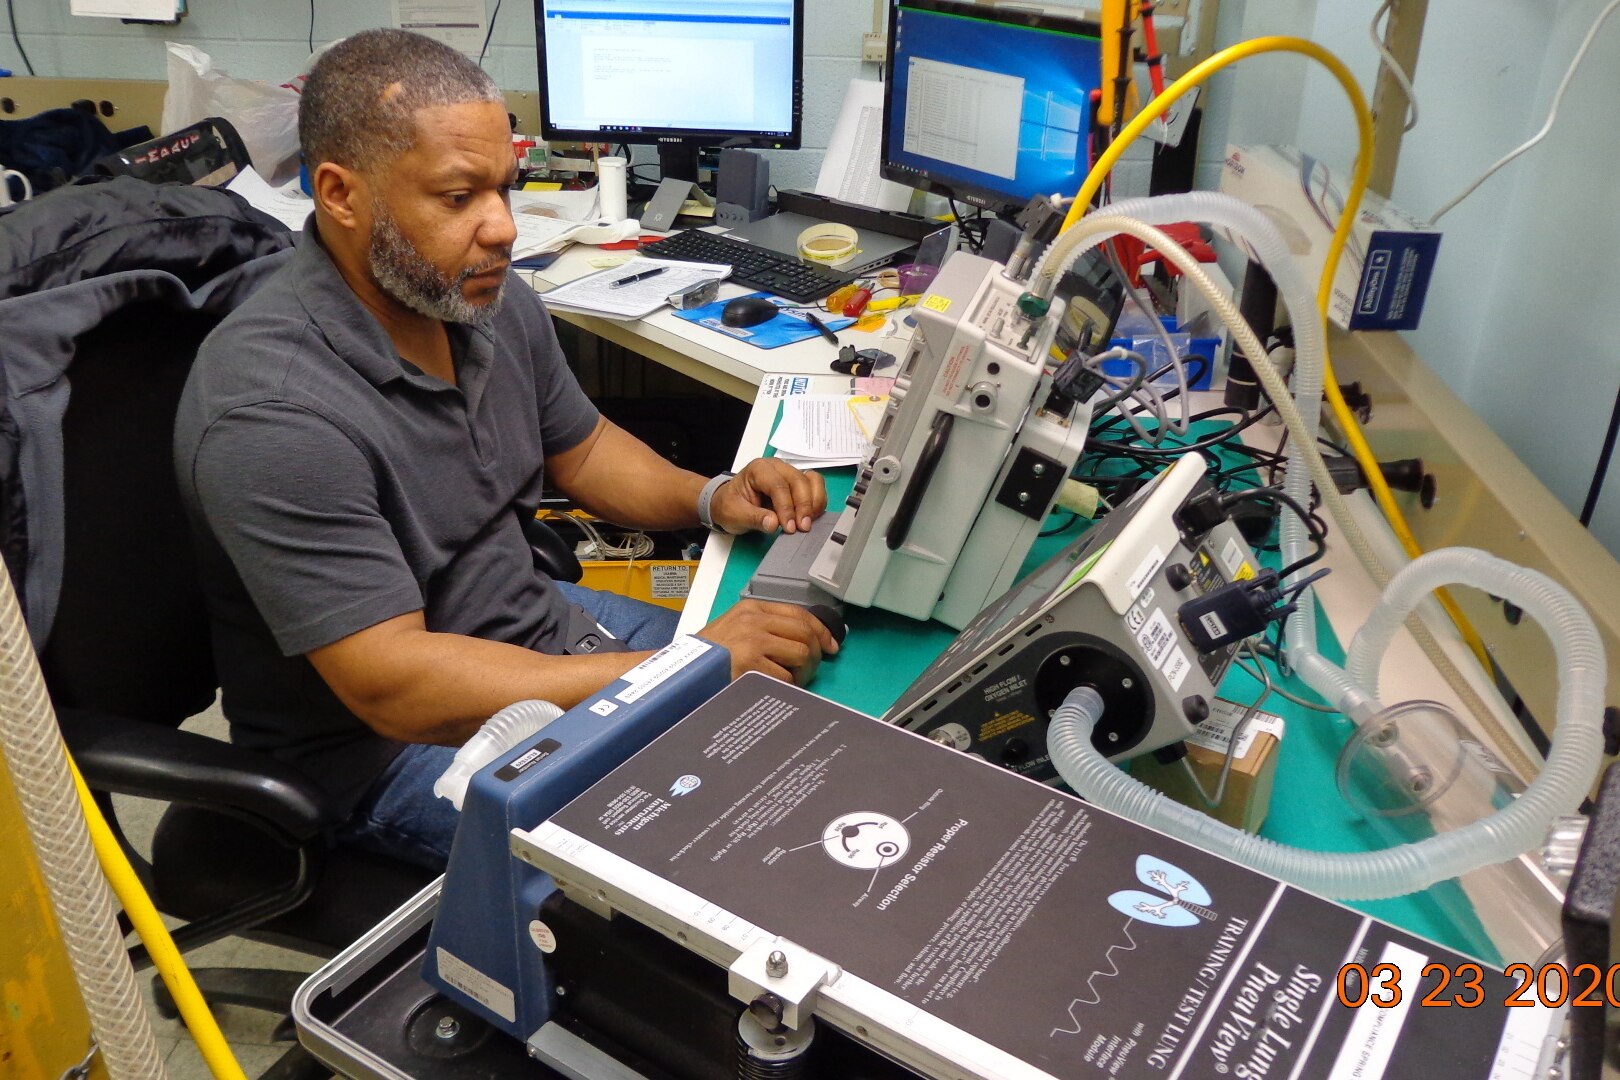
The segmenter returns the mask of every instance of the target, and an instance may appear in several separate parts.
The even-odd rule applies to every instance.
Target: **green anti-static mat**
[[[1287,728],[1278,764],[1270,812],[1261,836],[1314,851],[1367,851],[1416,837],[1395,837],[1363,820],[1339,797],[1335,779],[1336,758],[1348,734],[1348,724],[1339,717],[1304,709],[1274,694],[1262,708],[1284,718]],[[810,690],[870,716],[881,716],[930,662],[946,648],[957,633],[938,621],[922,623],[884,611],[849,607],[845,612],[849,632],[840,654],[823,662]],[[1398,927],[1493,963],[1501,961],[1460,888],[1448,881],[1413,896],[1351,905]],[[722,613],[735,603],[769,547],[770,538],[754,534],[736,538],[712,610]],[[1074,527],[1037,541],[1023,567],[1026,573],[1074,541],[1080,531]],[[1259,691],[1259,683],[1235,665],[1221,687],[1221,696],[1239,702],[1250,702]],[[824,470],[830,512],[838,512],[853,485],[854,468]],[[1324,617],[1318,616],[1320,647],[1327,658],[1342,661],[1341,647]],[[1298,679],[1283,679],[1272,672],[1273,681],[1299,695],[1313,697]],[[1195,436],[1210,435],[1226,425],[1207,421],[1194,429]],[[1049,529],[1068,518],[1055,514]]]

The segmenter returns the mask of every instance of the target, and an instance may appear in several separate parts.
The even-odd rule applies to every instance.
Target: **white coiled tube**
[[[1047,744],[1057,771],[1077,794],[1099,806],[1302,887],[1339,899],[1366,900],[1406,894],[1483,866],[1510,860],[1542,841],[1555,818],[1572,812],[1586,795],[1601,758],[1603,695],[1607,674],[1603,645],[1589,616],[1567,591],[1549,578],[1477,550],[1455,548],[1429,553],[1415,560],[1396,577],[1352,645],[1349,678],[1366,688],[1374,705],[1377,664],[1402,621],[1428,592],[1453,583],[1483,589],[1514,603],[1538,621],[1553,643],[1560,676],[1556,727],[1546,765],[1519,798],[1490,816],[1417,842],[1369,853],[1320,853],[1287,846],[1244,833],[1163,796],[1122,772],[1091,746],[1091,734],[1102,714],[1102,699],[1086,686],[1073,691],[1054,715]]]
[[[553,703],[541,700],[526,700],[509,705],[486,720],[482,727],[459,748],[451,763],[433,784],[434,795],[449,800],[457,811],[461,810],[468,785],[473,775],[498,756],[539,731],[563,714],[564,710]]]

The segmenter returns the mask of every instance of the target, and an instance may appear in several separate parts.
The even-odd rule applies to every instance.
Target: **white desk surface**
[[[558,311],[555,317],[670,366],[742,400],[752,400],[756,389],[767,374],[827,375],[840,349],[819,336],[768,351],[678,318],[667,307],[643,319],[624,321]],[[543,271],[521,271],[540,294],[596,271],[589,263],[607,253],[591,246],[574,245]],[[910,333],[902,324],[906,312],[891,313],[888,327],[900,326],[894,334],[839,331],[840,345],[851,344],[860,349],[878,348],[900,356]],[[721,284],[721,299],[744,295],[754,290],[728,281]]]

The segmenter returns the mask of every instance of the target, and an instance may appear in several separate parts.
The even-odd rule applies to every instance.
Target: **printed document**
[[[723,280],[731,274],[730,265],[635,258],[623,264],[558,287],[542,296],[547,306],[617,319],[635,319],[644,317],[664,306],[670,294],[708,280]]]
[[[913,188],[882,179],[880,170],[883,118],[883,84],[875,81],[855,79],[850,82],[814,189],[816,194],[883,210],[904,211],[909,206]]]

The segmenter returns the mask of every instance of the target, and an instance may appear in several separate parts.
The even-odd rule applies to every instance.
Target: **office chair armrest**
[[[536,566],[556,581],[578,583],[583,576],[583,567],[573,550],[552,527],[532,514],[524,513],[521,517],[522,527],[531,549]]]
[[[266,829],[297,846],[312,839],[342,819],[317,786],[301,772],[267,754],[246,750],[224,741],[158,724],[95,711],[68,709],[58,713],[62,732],[86,781],[93,790],[195,806],[233,816]]]

